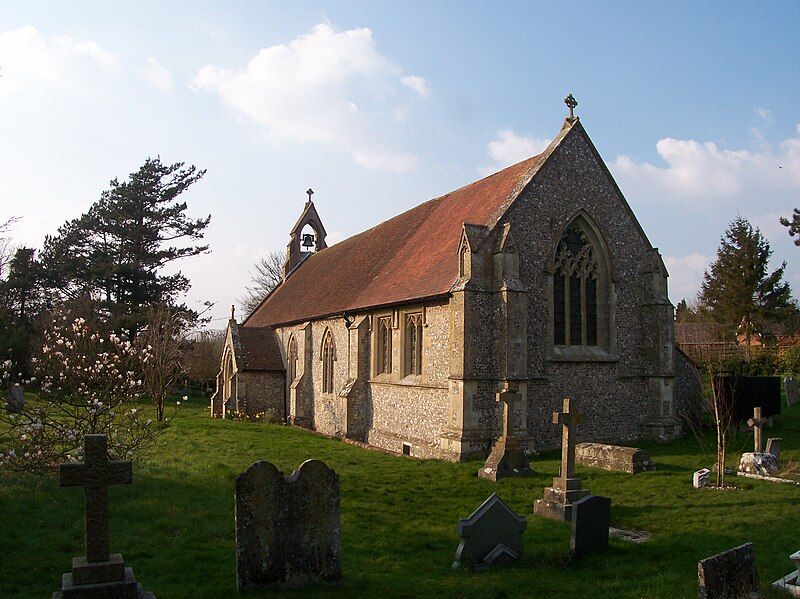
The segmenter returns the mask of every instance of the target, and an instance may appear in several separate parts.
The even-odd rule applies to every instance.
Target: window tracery
[[[578,346],[598,346],[598,292],[599,268],[597,253],[583,228],[577,223],[573,223],[565,231],[557,246],[553,279],[553,328],[555,345]]]

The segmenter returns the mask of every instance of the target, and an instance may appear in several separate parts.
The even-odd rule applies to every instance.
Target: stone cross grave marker
[[[589,495],[574,502],[572,508],[572,523],[570,544],[572,557],[580,557],[598,549],[604,549],[608,547],[611,498]]]
[[[86,556],[73,558],[72,572],[62,575],[62,591],[54,593],[53,598],[69,597],[78,599],[100,597],[148,597],[154,599],[154,595],[145,592],[134,578],[132,568],[126,567],[121,554],[109,554],[108,486],[116,484],[130,484],[132,480],[132,466],[130,461],[108,461],[108,444],[106,434],[89,434],[84,436],[84,463],[65,463],[59,465],[59,482],[61,487],[80,486],[84,487],[85,509],[85,530]]]
[[[574,401],[569,398],[564,398],[562,412],[554,412],[552,418],[553,424],[560,424],[562,428],[562,456],[560,476],[553,479],[553,486],[544,489],[544,499],[537,500],[534,505],[534,513],[556,520],[571,521],[571,511],[573,502],[589,494],[589,490],[581,489],[581,480],[575,476],[575,451],[576,439],[575,428],[582,420],[582,414],[578,413]]]
[[[521,443],[514,430],[514,405],[522,399],[521,394],[506,383],[503,390],[496,394],[496,400],[501,404],[503,413],[503,432],[501,437],[497,439],[484,465],[478,472],[478,476],[485,479],[495,481],[499,478],[515,476],[525,476],[533,474],[523,450]]]
[[[85,463],[67,463],[59,465],[60,486],[83,486],[85,501],[85,536],[88,562],[100,562],[109,560],[108,486],[115,484],[130,484],[132,480],[132,464],[127,461],[109,461],[107,455],[107,437],[103,435],[85,435]]]
[[[493,492],[468,518],[460,520],[456,528],[461,540],[456,552],[456,559],[452,566],[456,569],[463,564],[477,571],[482,571],[492,566],[517,560],[523,555],[523,534],[527,527],[526,516],[519,516]]]
[[[748,426],[754,429],[754,453],[762,453],[762,427],[768,422],[768,418],[762,418],[761,413],[762,412],[761,407],[754,407],[754,416],[747,421]]]
[[[324,582],[332,583],[340,581],[342,576],[340,526],[339,476],[323,462],[316,460],[305,460],[297,470],[287,477],[269,462],[261,461],[254,463],[236,479],[235,512],[235,530],[237,586],[240,590],[266,586],[297,587]]]
[[[752,542],[742,545],[702,560],[698,564],[699,599],[724,599],[749,598],[756,594],[759,586],[756,568],[754,548]]]

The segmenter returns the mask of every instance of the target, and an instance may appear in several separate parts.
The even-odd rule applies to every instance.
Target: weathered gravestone
[[[562,459],[560,476],[553,479],[553,486],[544,489],[544,498],[535,501],[534,508],[534,513],[554,520],[571,521],[572,515],[572,504],[579,499],[589,494],[588,490],[581,488],[581,480],[575,476],[575,426],[581,422],[582,415],[575,410],[575,404],[567,397],[563,401],[563,412],[553,412],[553,423],[562,425]]]
[[[754,431],[754,452],[743,453],[740,460],[738,471],[747,474],[754,474],[764,476],[769,476],[780,469],[777,458],[772,453],[766,453],[762,451],[762,427],[767,423],[768,419],[761,416],[761,407],[754,407],[754,417],[747,421],[748,426],[752,427]]]
[[[776,581],[772,585],[772,587],[783,591],[794,597],[800,597],[800,551],[798,551],[788,557],[794,563],[796,570]]]
[[[20,412],[24,409],[25,405],[24,390],[19,383],[14,383],[9,390],[9,395],[7,401],[7,408],[9,412],[16,413]]]
[[[758,590],[758,578],[756,568],[753,543],[748,543],[710,557],[698,562],[699,599],[750,599]]]
[[[338,475],[323,462],[316,460],[307,460],[293,473],[287,477],[272,464],[265,461],[256,462],[236,479],[235,518],[237,585],[240,590],[249,588],[273,585],[295,587],[318,583],[335,583],[342,579],[340,527],[340,500]]]
[[[780,460],[782,440],[782,438],[768,438],[766,448],[766,453],[770,454],[774,456],[776,460]]]
[[[579,557],[599,549],[604,549],[608,547],[611,498],[589,495],[574,502],[572,506],[571,553],[573,557]]]
[[[460,521],[456,528],[461,540],[456,552],[456,559],[452,566],[456,568],[463,564],[477,571],[485,570],[489,567],[515,561],[523,555],[523,534],[527,527],[527,522],[525,516],[519,516],[494,493],[467,518]]]
[[[800,382],[792,376],[784,378],[784,385],[786,396],[787,406],[791,407],[800,401]]]
[[[655,469],[655,465],[646,451],[636,448],[587,442],[577,444],[575,452],[576,462],[582,465],[600,468],[611,471],[624,472],[632,474]]]
[[[107,455],[107,437],[103,435],[85,435],[85,463],[66,463],[59,466],[60,486],[83,486],[85,499],[85,522],[86,556],[73,558],[72,572],[63,574],[61,591],[53,594],[53,599],[95,599],[99,598],[142,599],[156,599],[152,593],[145,592],[135,579],[132,568],[126,567],[121,555],[109,553],[108,484],[130,484],[132,479],[132,464],[127,461],[109,461]]]
[[[497,393],[497,401],[502,405],[503,417],[503,432],[501,437],[497,439],[484,465],[478,472],[479,477],[494,481],[498,478],[533,475],[533,471],[529,467],[527,458],[522,448],[520,440],[514,433],[514,404],[521,400],[522,396],[507,385],[504,389]]]
[[[710,477],[711,471],[705,468],[694,472],[693,477],[693,488],[698,489],[703,488],[709,486],[710,481]]]

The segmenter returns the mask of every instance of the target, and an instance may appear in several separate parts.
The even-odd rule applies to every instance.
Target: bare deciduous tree
[[[251,314],[271,291],[282,281],[283,275],[283,268],[285,260],[285,253],[281,251],[272,252],[261,258],[254,265],[255,272],[252,275],[252,286],[246,288],[246,296],[238,301],[246,314]]]
[[[219,370],[220,358],[224,341],[224,332],[217,330],[205,330],[198,333],[186,343],[183,360],[185,375],[191,384],[201,384],[204,390],[209,383],[214,380]]]
[[[140,332],[136,339],[136,344],[148,353],[148,359],[142,364],[145,386],[156,408],[156,419],[161,422],[164,418],[164,408],[166,396],[173,385],[182,372],[182,362],[186,323],[182,313],[164,306],[160,306],[149,313],[146,328]]]

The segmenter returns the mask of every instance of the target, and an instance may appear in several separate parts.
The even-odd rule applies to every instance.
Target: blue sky
[[[213,214],[207,238],[213,252],[180,265],[194,284],[189,301],[215,300],[214,317],[222,319],[247,285],[252,262],[267,252],[284,248],[310,185],[331,241],[342,239],[421,202],[537,152],[557,133],[566,111],[561,99],[571,91],[580,102],[576,110],[655,246],[660,248],[669,269],[672,302],[694,295],[727,223],[739,213],[760,227],[775,249],[774,261],[786,260],[795,297],[800,292],[800,252],[776,220],[800,204],[800,2],[669,3],[619,2],[520,3],[138,2],[7,2],[0,6],[0,218],[23,217],[11,232],[17,242],[37,246],[64,221],[83,212],[115,176],[122,178],[156,153],[166,162],[183,161],[208,169],[207,177],[184,196],[195,215]]]

